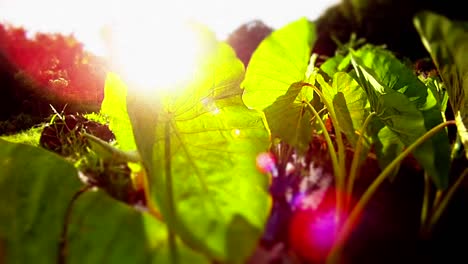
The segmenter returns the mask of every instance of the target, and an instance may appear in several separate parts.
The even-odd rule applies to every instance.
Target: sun
[[[120,24],[109,27],[103,32],[111,55],[110,61],[113,67],[120,76],[130,85],[129,89],[146,94],[149,92],[168,91],[172,92],[178,87],[182,87],[194,76],[198,61],[201,59],[204,48],[202,39],[195,29],[195,22],[186,20],[169,21],[139,21],[138,26],[131,23]]]

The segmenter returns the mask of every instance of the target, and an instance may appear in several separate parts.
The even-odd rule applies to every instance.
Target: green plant
[[[439,73],[444,85],[447,94],[451,109],[454,114],[457,130],[456,140],[452,149],[451,161],[464,160],[463,151],[468,159],[468,135],[467,128],[468,120],[467,116],[468,106],[468,101],[465,96],[468,92],[468,65],[467,63],[468,55],[466,51],[468,47],[468,23],[464,22],[451,21],[445,17],[432,12],[424,11],[426,12],[419,12],[414,18],[414,24]],[[431,207],[429,202],[430,190],[430,185],[426,185],[425,198],[425,202],[421,219],[422,225],[421,229],[424,235],[428,235],[444,210],[455,191],[462,182],[468,173],[466,168],[455,180],[451,188],[443,192],[438,190]]]
[[[425,191],[421,213],[421,233],[428,236],[468,171],[453,171],[450,165],[466,156],[461,154],[466,146],[466,51],[466,25],[455,24],[435,14],[421,13],[415,19],[415,24],[438,69],[440,76],[417,76],[414,71],[383,47],[362,43],[353,39],[320,65],[312,49],[317,38],[314,23],[302,18],[274,32],[263,40],[251,57],[247,70],[226,43],[218,42],[212,33],[201,27],[194,28],[208,48],[204,50],[191,81],[169,91],[137,92],[113,72],[107,76],[100,113],[87,117],[108,124],[113,137],[100,139],[88,118],[58,114],[41,132],[59,140],[60,150],[43,143],[43,147],[58,152],[61,156],[39,147],[17,143],[17,138],[5,137],[0,140],[0,250],[0,261],[29,262],[89,263],[118,262],[141,263],[245,263],[255,250],[269,220],[275,221],[278,199],[290,192],[290,209],[289,243],[299,260],[340,262],[344,245],[358,223],[366,206],[383,182],[397,176],[400,164],[411,155],[425,173]],[[284,185],[279,191],[270,189],[277,180],[286,185],[311,178],[313,152],[316,141],[329,155],[322,166],[330,165],[333,181],[322,194],[322,204],[313,208],[305,190],[290,190]],[[377,160],[381,171],[358,197],[355,186],[360,181],[361,165],[372,156]],[[448,125],[457,125],[458,138],[454,143],[449,140]],[[446,120],[445,113],[450,103],[456,120]],[[293,183],[286,182],[289,174],[295,176]],[[436,198],[431,202],[434,186]]]
[[[29,245],[33,240],[27,237],[27,232],[49,233],[48,240],[43,242],[40,261],[51,263],[56,252],[48,249],[57,246],[55,241],[64,240],[59,249],[60,261],[70,263],[82,261],[83,249],[101,239],[101,245],[87,254],[87,263],[102,263],[101,247],[111,246],[120,252],[107,252],[107,260],[116,259],[133,263],[150,260],[175,263],[219,261],[231,263],[241,263],[251,255],[262,232],[270,207],[270,199],[267,192],[268,177],[256,170],[255,155],[268,149],[269,139],[263,118],[259,112],[247,109],[241,100],[242,89],[238,88],[244,73],[244,67],[227,44],[219,42],[206,29],[198,29],[198,33],[210,48],[198,65],[196,77],[177,94],[149,94],[137,97],[114,73],[108,76],[101,113],[108,116],[111,130],[115,134],[118,148],[83,133],[76,135],[86,139],[86,152],[81,147],[76,154],[80,157],[75,168],[65,160],[39,148],[0,141],[2,166],[0,177],[4,188],[22,177],[31,184],[26,188],[15,183],[2,193],[0,203],[7,204],[28,187],[31,194],[21,200],[30,204],[19,214],[17,206],[1,206],[2,226],[13,228],[0,230],[1,239],[7,241],[7,258],[19,263],[38,258],[39,252]],[[129,191],[126,170],[118,170],[122,164],[132,169],[130,176],[136,181],[135,175],[143,177],[145,196],[149,201],[145,209],[152,214],[139,213],[118,204],[112,206],[109,199],[102,199],[85,192],[76,200],[75,192],[82,193],[77,175],[86,179],[85,183],[100,188],[114,198],[120,198],[119,191]],[[71,185],[61,184],[60,202],[50,205],[57,210],[45,210],[46,214],[35,215],[37,207],[52,198],[43,190],[53,188],[49,185],[60,178]],[[124,231],[113,223],[102,230],[95,228],[102,222],[132,221],[132,228]],[[116,232],[119,242],[109,240],[100,232]],[[23,163],[40,156],[32,166],[26,167]],[[73,201],[73,211],[67,210],[65,201]],[[91,223],[91,229],[80,235],[80,229]],[[42,179],[28,179],[34,174],[44,174]],[[107,207],[103,216],[98,220],[101,206]],[[92,196],[103,201],[92,201],[85,199]],[[138,241],[136,250],[129,244]],[[60,230],[63,225],[67,226],[65,234]],[[43,167],[44,158],[51,160]],[[120,189],[119,179],[125,180]],[[164,222],[158,219],[159,211]],[[48,226],[49,219],[53,226]]]
[[[390,52],[380,47],[366,45],[356,50],[350,49],[347,55],[339,54],[325,62],[320,69],[314,66],[314,55],[310,56],[312,44],[315,40],[314,25],[304,18],[274,32],[261,43],[252,57],[243,83],[244,91],[243,99],[249,107],[264,111],[273,136],[280,139],[298,149],[304,151],[311,140],[312,130],[322,133],[330,154],[333,169],[336,197],[335,222],[337,233],[328,235],[336,237],[334,245],[320,257],[325,258],[330,252],[329,261],[336,261],[341,248],[355,226],[366,204],[382,182],[398,172],[400,162],[409,155],[413,155],[440,191],[447,188],[450,162],[450,145],[445,127],[454,124],[454,120],[444,122],[442,112],[444,100],[414,74],[413,70],[404,65]],[[367,154],[372,144],[380,165],[383,170],[353,206],[352,202],[353,186],[358,174],[359,164]],[[346,164],[347,160],[345,149],[347,145],[352,147],[353,153],[349,170]],[[325,123],[328,118],[332,121],[335,143],[331,138],[330,132]]]

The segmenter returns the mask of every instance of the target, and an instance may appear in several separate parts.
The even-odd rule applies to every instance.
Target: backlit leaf
[[[466,157],[468,158],[468,118],[468,98],[467,100],[468,91],[468,23],[464,23],[452,21],[441,15],[427,11],[417,13],[414,19],[414,24],[421,38],[424,45],[429,52],[446,86],[451,107],[455,116],[455,120],[457,125],[458,133],[465,148]]]
[[[245,79],[241,85],[244,89],[243,100],[248,107],[264,111],[273,137],[278,137],[303,151],[310,141],[312,128],[309,123],[311,116],[306,110],[306,105],[303,100],[311,101],[313,97],[313,90],[308,86],[300,85],[308,80],[308,67],[311,54],[311,48],[316,39],[315,32],[315,25],[306,19],[302,18],[274,32],[262,41],[252,56],[247,69]]]
[[[245,89],[243,99],[247,106],[253,108],[262,110],[270,105],[280,96],[285,94],[293,83],[300,82],[306,79],[306,72],[311,54],[311,48],[316,39],[315,32],[315,25],[307,20],[306,18],[302,18],[280,29],[275,31],[262,41],[251,57],[242,86]]]
[[[6,263],[55,263],[57,255],[58,244],[66,208],[68,202],[81,185],[78,179],[77,172],[73,165],[57,155],[44,149],[26,145],[7,142],[0,139],[0,239],[6,248]]]
[[[428,93],[428,88],[413,74],[411,70],[396,59],[390,52],[378,47],[366,46],[353,53],[353,65],[358,75],[358,79],[361,85],[366,91],[372,109],[383,124],[399,137],[406,147],[412,144],[430,129],[443,121],[440,109],[432,93]],[[437,187],[444,188],[448,185],[448,176],[450,148],[446,131],[441,131],[414,151],[414,156],[432,178]],[[385,142],[380,143],[385,146]]]
[[[73,209],[67,239],[68,243],[67,250],[68,254],[67,263],[97,263],[171,263],[167,235],[167,227],[161,222],[146,213],[142,213],[122,203],[117,202],[102,192],[90,192],[84,194],[77,200]],[[196,253],[178,241],[178,256],[180,263],[210,263],[203,255]]]
[[[311,87],[305,86],[301,82],[292,84],[288,91],[283,95],[277,98],[275,102],[270,106],[264,109],[265,116],[267,120],[273,137],[276,138],[280,138],[291,145],[296,147],[300,150],[304,151],[307,149],[312,133],[312,128],[310,121],[312,117],[311,113],[307,110],[307,106],[304,101],[310,101],[313,90]]]
[[[127,111],[126,99],[128,91],[127,92],[127,87],[120,77],[114,73],[108,73],[105,83],[104,94],[104,98],[101,107],[101,113],[109,118],[109,127],[114,134],[119,145],[119,148],[126,151],[136,150],[136,146],[133,135],[132,126]]]
[[[150,192],[168,225],[185,243],[217,260],[232,263],[243,263],[253,251],[262,232],[270,209],[270,199],[267,191],[268,179],[256,169],[256,155],[269,149],[269,135],[264,123],[263,115],[257,111],[248,109],[242,102],[240,84],[244,75],[243,65],[237,58],[233,50],[227,44],[218,42],[212,34],[203,34],[212,49],[207,52],[204,60],[199,63],[193,82],[177,92],[170,91],[163,95],[150,94],[144,98],[130,96],[128,100],[128,108],[138,149],[149,174]]]
[[[359,136],[355,133],[360,130],[370,110],[368,104],[367,96],[365,92],[355,80],[348,74],[344,72],[338,72],[333,75],[333,79],[331,85],[327,83],[320,77],[317,79],[322,88],[323,94],[326,100],[332,103],[341,130],[345,133],[346,137],[354,147]]]
[[[1,249],[0,262],[5,263],[57,263],[60,241],[67,207],[75,193],[83,187],[78,178],[77,171],[74,166],[57,155],[43,149],[21,144],[10,143],[0,140],[0,206],[0,243]],[[125,204],[117,201],[100,191],[81,194],[73,206],[66,239],[66,263],[87,263],[91,264],[114,263],[169,263],[166,226],[151,216],[140,212]],[[207,259],[191,250],[179,242],[179,258],[182,263],[208,263]]]

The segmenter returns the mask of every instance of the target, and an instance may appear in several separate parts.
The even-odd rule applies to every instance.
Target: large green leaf
[[[378,47],[367,46],[353,53],[353,64],[358,74],[360,84],[366,91],[372,110],[377,113],[377,117],[407,146],[413,143],[430,129],[443,121],[440,109],[432,93],[428,93],[428,88],[413,74],[411,70],[398,61],[390,52]],[[446,131],[441,131],[414,151],[413,155],[424,168],[439,188],[445,188],[448,183],[449,155],[450,149]],[[386,142],[381,142],[385,149]]]
[[[305,148],[311,139],[311,126],[307,123],[310,119],[310,114],[303,109],[307,107],[303,100],[312,101],[313,91],[309,86],[300,85],[308,80],[308,66],[311,54],[311,48],[316,38],[315,33],[315,26],[304,17],[274,32],[262,41],[252,56],[242,85],[244,89],[243,100],[248,107],[264,111],[273,137],[278,137],[288,143],[301,149]]]
[[[324,80],[321,76],[317,76],[317,80],[321,87],[325,98],[324,99],[332,103],[340,128],[345,134],[349,142],[355,147],[358,137],[356,131],[360,130],[369,112],[367,96],[365,92],[354,78],[353,78],[348,74],[344,72],[337,72],[333,75],[333,79],[331,85]]]
[[[119,76],[114,73],[108,73],[105,83],[104,92],[104,99],[101,105],[101,113],[109,118],[109,127],[114,134],[119,145],[119,148],[126,151],[136,150],[136,146],[132,129],[132,125],[129,118],[127,109],[126,100],[128,91],[126,86]]]
[[[304,83],[299,82],[291,85],[287,92],[283,95],[277,98],[275,102],[270,106],[264,109],[265,116],[269,125],[273,138],[277,137],[293,146],[297,147],[300,151],[305,151],[309,144],[312,133],[312,127],[310,123],[312,117],[311,113],[307,109],[307,105],[304,101],[310,102],[312,98],[313,90],[310,86],[304,86]]]
[[[465,147],[465,153],[468,158],[468,128],[468,98],[467,100],[468,91],[468,23],[463,23],[452,21],[443,16],[428,11],[424,11],[417,14],[414,19],[414,24],[421,37],[423,43],[430,54],[447,88],[449,99],[455,118],[459,135]]]
[[[77,170],[68,162],[51,152],[27,145],[11,143],[0,140],[0,205],[0,253],[0,263],[57,263],[59,244],[67,207],[72,198],[82,185],[78,179]],[[82,194],[72,208],[71,220],[68,224],[67,249],[66,259],[68,263],[169,263],[166,227],[162,223],[147,214],[139,212],[125,204],[112,199],[101,191]],[[182,263],[208,263],[206,259],[179,243],[179,255]]]
[[[183,241],[217,260],[241,264],[253,251],[263,230],[270,208],[270,199],[267,191],[268,185],[268,178],[257,171],[255,164],[256,155],[269,148],[269,135],[264,123],[263,115],[255,110],[249,110],[242,102],[240,84],[244,74],[243,65],[236,57],[232,49],[226,43],[220,43],[210,34],[202,34],[205,38],[205,43],[212,47],[199,63],[193,82],[177,93],[174,89],[165,93],[152,93],[142,98],[130,94],[127,103],[138,149],[149,174],[150,192],[168,225]]]
[[[400,154],[404,149],[405,145],[399,138],[399,136],[395,133],[388,127],[383,124],[380,119],[373,119],[369,125],[369,131],[373,138],[375,152],[377,153],[378,157],[378,163],[381,168],[384,168],[394,160],[396,156]],[[400,167],[400,163],[391,174],[390,179],[393,180],[396,176]]]
[[[148,214],[140,212],[122,203],[117,202],[102,192],[90,192],[83,195],[76,201],[69,224],[67,252],[67,263],[100,263],[171,263],[167,236],[167,229],[165,225]],[[180,263],[210,263],[205,257],[191,250],[178,241],[178,255]]]
[[[59,239],[67,203],[80,187],[76,169],[62,158],[48,151],[32,146],[7,142],[0,139],[0,241],[3,240],[4,252],[6,252],[6,261],[1,263],[55,263]]]
[[[288,90],[291,84],[305,80],[306,76],[306,72],[311,54],[311,48],[316,39],[315,32],[315,25],[304,18],[302,18],[274,32],[262,41],[251,57],[244,81],[242,85],[245,90],[243,99],[247,106],[257,109],[263,109],[269,106],[280,96],[285,94]]]

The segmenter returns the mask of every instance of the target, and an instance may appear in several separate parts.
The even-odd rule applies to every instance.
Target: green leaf
[[[243,263],[255,248],[268,216],[271,202],[267,191],[268,185],[268,178],[256,170],[255,161],[257,154],[267,150],[269,146],[269,135],[264,123],[263,115],[257,111],[248,109],[242,102],[240,84],[244,74],[243,64],[237,59],[233,50],[227,44],[218,42],[213,36],[205,35],[205,42],[212,47],[198,67],[193,82],[178,93],[169,91],[161,99],[153,94],[141,98],[129,95],[128,108],[139,152],[148,171],[150,192],[168,225],[185,243],[219,261],[231,263]]]
[[[399,138],[397,134],[392,131],[389,127],[383,125],[379,119],[375,119],[371,122],[369,131],[376,131],[376,133],[372,133],[374,144],[375,150],[378,156],[378,162],[380,167],[384,168],[394,160],[404,149],[404,144]],[[394,179],[399,171],[400,163],[392,173],[389,178]]]
[[[287,93],[277,98],[275,102],[264,110],[265,116],[272,134],[272,138],[279,138],[291,145],[297,147],[299,151],[305,151],[309,144],[312,134],[312,128],[310,121],[312,117],[311,113],[307,109],[307,105],[304,101],[310,102],[314,90],[309,86],[305,86],[300,82],[291,85]]]
[[[170,258],[167,240],[167,228],[164,224],[146,213],[142,213],[122,203],[117,202],[101,192],[89,192],[82,195],[76,202],[73,209],[69,226],[67,251],[68,251],[67,263],[97,263],[170,263]],[[178,241],[178,255],[180,263],[210,263],[205,257],[193,251]]]
[[[275,102],[277,98],[287,93],[291,85],[306,80],[306,73],[311,53],[311,48],[316,39],[315,32],[315,25],[304,18],[291,23],[280,29],[275,31],[262,41],[251,57],[245,78],[242,84],[244,91],[243,100],[247,106],[256,109],[262,110],[271,105]]]
[[[120,77],[114,73],[108,73],[105,83],[104,92],[104,98],[102,103],[100,112],[109,118],[109,128],[114,133],[120,149],[127,151],[137,150],[132,129],[132,125],[128,116],[126,100],[128,91],[127,87]]]
[[[333,79],[331,87],[323,78],[319,77],[317,79],[322,89],[323,94],[325,98],[324,99],[331,102],[336,114],[340,128],[345,133],[346,137],[353,147],[355,145],[358,138],[356,131],[360,130],[369,112],[368,102],[366,93],[361,87],[356,80],[355,80],[348,74],[344,72],[338,72],[333,75]]]
[[[459,136],[465,148],[466,157],[468,158],[468,118],[468,100],[466,97],[468,93],[468,23],[464,23],[452,21],[443,16],[428,11],[424,11],[417,14],[414,19],[414,24],[421,38],[424,45],[430,54],[446,86],[450,103],[454,114]]]
[[[372,76],[373,75],[377,82],[386,87],[404,94],[419,110],[425,106],[427,97],[427,89],[423,83],[416,77],[412,70],[402,63],[389,51],[383,48],[370,45],[367,45],[351,54],[355,64],[359,61],[359,65],[366,67]],[[380,90],[384,88],[379,88]]]
[[[7,142],[0,139],[0,241],[4,241],[6,256],[6,261],[1,263],[55,263],[57,255],[57,249],[67,203],[73,195],[81,186],[76,170],[73,165],[57,155],[44,149],[26,145]]]
[[[310,123],[311,116],[309,112],[305,111],[306,105],[303,100],[311,101],[313,97],[313,89],[302,84],[309,80],[308,66],[311,54],[311,48],[315,38],[315,26],[304,17],[274,32],[264,40],[261,43],[252,56],[242,86],[244,87],[243,100],[248,107],[264,111],[269,127],[274,138],[279,138],[303,151],[306,149],[311,138],[312,130]]]
[[[0,255],[0,262],[5,263],[56,263],[58,255],[61,236],[67,207],[72,198],[82,185],[78,179],[77,171],[73,165],[51,152],[31,146],[11,143],[0,140],[0,197],[0,250],[6,255]],[[169,263],[166,226],[146,213],[139,212],[131,207],[112,199],[101,191],[82,194],[73,205],[66,239],[67,251],[66,257],[67,263]],[[179,241],[179,256],[182,263],[209,263],[205,258],[186,247]]]
[[[441,113],[436,101],[425,85],[413,74],[411,70],[401,63],[389,52],[381,48],[367,46],[353,53],[353,65],[357,73],[360,84],[366,91],[372,109],[383,124],[398,136],[405,146],[412,144],[430,129],[443,121]],[[450,148],[446,131],[442,131],[424,143],[414,151],[413,155],[432,178],[438,188],[445,188],[448,183],[448,177]],[[384,146],[389,143],[381,142]]]
[[[349,52],[346,56],[340,55],[342,54],[337,54],[334,56],[328,59],[320,65],[320,70],[326,74],[329,78],[333,77],[335,73],[345,71],[351,63],[351,55]]]
[[[448,94],[447,94],[445,86],[441,79],[437,77],[430,77],[422,80],[428,89],[428,90],[435,101],[443,116],[445,116],[446,108],[448,104]]]

